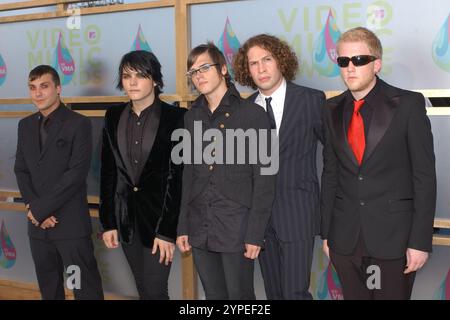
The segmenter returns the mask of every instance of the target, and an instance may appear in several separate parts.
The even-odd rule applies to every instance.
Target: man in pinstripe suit
[[[291,83],[298,69],[298,63],[296,55],[287,43],[271,35],[262,34],[250,38],[240,49],[233,62],[236,81],[243,85],[258,89],[249,99],[265,108],[273,128],[276,128],[279,138],[279,171],[277,179],[275,200],[272,210],[272,217],[265,234],[265,249],[260,255],[260,262],[266,293],[268,299],[312,299],[309,289],[314,240],[319,230],[319,188],[316,164],[316,154],[317,144],[323,138],[321,111],[325,101],[325,95],[320,91]]]

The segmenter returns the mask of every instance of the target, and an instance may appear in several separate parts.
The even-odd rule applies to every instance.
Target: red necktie
[[[362,117],[360,113],[360,109],[364,103],[364,100],[354,101],[354,108],[353,113],[348,130],[348,141],[351,148],[357,160],[359,165],[361,165],[362,160],[365,148],[365,140],[364,125]]]

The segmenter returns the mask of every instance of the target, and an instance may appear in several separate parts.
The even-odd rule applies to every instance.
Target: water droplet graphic
[[[68,84],[72,80],[75,69],[75,64],[73,59],[69,51],[65,45],[62,36],[61,31],[59,34],[58,42],[57,46],[53,55],[53,62],[52,66],[57,70],[59,75],[61,79],[61,84],[64,85]]]
[[[240,47],[240,43],[238,39],[233,30],[228,17],[227,17],[224,29],[222,34],[218,42],[218,47],[224,55],[227,63],[228,70],[232,78],[234,76],[232,69],[232,63],[234,55],[235,55]]]
[[[341,34],[337,27],[335,20],[330,9],[325,25],[318,37],[316,39],[314,44],[313,57],[313,65],[316,70],[320,75],[328,77],[334,77],[338,76],[340,71],[336,61],[337,57],[336,44]]]
[[[141,25],[139,25],[137,33],[135,39],[131,48],[131,51],[144,50],[149,52],[153,52],[152,51],[148,43],[145,38],[144,34],[142,30]]]
[[[439,287],[435,292],[433,296],[433,300],[450,300],[450,268],[445,276]]]
[[[8,269],[12,267],[15,263],[16,259],[16,250],[7,231],[4,221],[2,219],[2,222],[0,232],[0,266],[3,268]]]
[[[449,22],[450,18],[450,13],[445,22],[439,31],[433,43],[432,48],[432,56],[435,63],[439,67],[445,71],[450,72],[450,26]]]
[[[7,74],[7,70],[6,65],[0,53],[0,86],[5,82]]]

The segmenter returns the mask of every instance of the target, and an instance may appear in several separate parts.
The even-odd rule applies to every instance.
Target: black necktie
[[[41,150],[44,146],[47,138],[48,132],[47,133],[48,128],[47,127],[49,118],[41,116],[40,131],[39,129],[40,135],[40,144]]]
[[[273,110],[271,104],[272,97],[268,97],[270,98],[265,98],[266,104],[266,110],[269,120],[271,128],[272,129],[276,129],[276,124]]]

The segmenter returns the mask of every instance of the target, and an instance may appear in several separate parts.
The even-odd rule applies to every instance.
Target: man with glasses
[[[416,271],[425,264],[432,249],[433,218],[435,213],[436,187],[435,160],[430,122],[426,115],[424,98],[421,94],[392,87],[377,77],[382,65],[382,46],[375,34],[369,30],[359,27],[345,32],[337,43],[337,62],[340,68],[342,78],[348,90],[328,101],[325,119],[326,129],[326,144],[324,150],[324,169],[322,177],[322,195],[321,204],[323,249],[331,259],[341,282],[345,299],[410,299]]]
[[[261,171],[263,167],[259,158],[255,163],[248,160],[256,156],[247,142],[233,150],[227,148],[234,143],[228,140],[228,132],[242,131],[256,134],[262,131],[270,131],[269,121],[263,109],[249,101],[242,99],[230,79],[225,58],[218,48],[210,42],[193,48],[188,58],[188,76],[200,95],[185,116],[185,127],[192,138],[189,163],[184,163],[182,198],[178,228],[177,244],[181,252],[193,251],[194,262],[206,294],[206,299],[219,299],[248,300],[255,299],[253,281],[254,261],[259,255],[264,239],[264,233],[270,216],[274,193],[274,175],[263,175]],[[197,130],[204,134],[215,133],[210,141],[195,141]],[[244,162],[236,161],[236,154],[245,154]],[[264,147],[258,139],[259,148]],[[193,162],[192,158],[202,160]],[[234,156],[228,157],[234,150]],[[211,156],[213,161],[206,160]]]
[[[267,34],[260,34],[250,38],[243,44],[233,62],[236,80],[241,84],[258,90],[249,99],[265,108],[273,127],[276,128],[280,140],[279,155],[280,169],[277,177],[275,198],[270,222],[265,235],[265,249],[259,257],[267,298],[273,300],[298,300],[313,299],[309,291],[314,242],[314,237],[319,234],[320,217],[319,212],[319,187],[316,163],[316,154],[318,142],[323,140],[322,109],[325,103],[324,92],[292,83],[298,70],[298,60],[295,53],[286,42]]]

